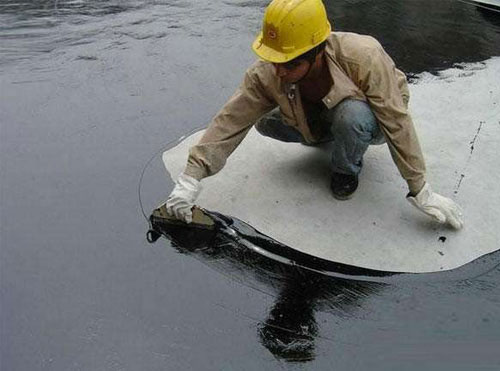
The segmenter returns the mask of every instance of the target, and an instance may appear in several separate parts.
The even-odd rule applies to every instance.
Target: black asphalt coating
[[[327,277],[309,270],[278,263],[252,252],[246,247],[250,240],[219,234],[214,244],[203,243],[190,251],[163,238],[151,246],[144,237],[148,227],[138,204],[137,187],[144,165],[154,153],[199,126],[205,125],[238,85],[247,66],[255,59],[249,46],[258,29],[266,1],[164,1],[160,0],[92,1],[23,1],[0,0],[0,275],[0,370],[266,370],[289,369],[326,370],[498,370],[500,366],[500,253],[492,253],[455,271],[424,275],[399,275],[387,277]],[[500,16],[457,0],[379,1],[338,0],[326,4],[336,29],[371,34],[379,39],[397,63],[410,77],[423,71],[433,72],[461,63],[478,62],[500,54]],[[145,171],[141,197],[147,215],[173,188],[157,155]]]

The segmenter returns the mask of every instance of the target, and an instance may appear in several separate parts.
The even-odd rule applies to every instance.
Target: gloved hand
[[[413,205],[426,214],[430,216],[439,223],[447,223],[456,229],[461,229],[464,224],[462,210],[454,201],[450,199],[433,192],[430,186],[426,183],[420,192],[415,196],[407,196],[407,200]]]
[[[201,185],[199,181],[192,177],[182,173],[178,178],[175,187],[167,199],[166,206],[167,213],[172,216],[187,223],[192,223],[192,207],[194,206],[194,202],[201,191]]]

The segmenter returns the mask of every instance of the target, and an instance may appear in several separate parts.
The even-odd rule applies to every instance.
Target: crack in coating
[[[482,127],[485,122],[486,121],[480,121],[479,123],[479,127],[478,127],[473,139],[469,142],[470,146],[470,153],[467,159],[464,169],[463,173],[460,174],[460,178],[458,181],[453,194],[457,195],[460,187],[464,178],[465,178],[466,169],[467,169],[473,154],[475,147],[475,143],[481,131]]]

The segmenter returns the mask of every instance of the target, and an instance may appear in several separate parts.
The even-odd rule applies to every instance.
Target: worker
[[[426,179],[424,159],[408,108],[409,94],[406,78],[377,40],[369,36],[345,32],[332,32],[322,0],[273,0],[266,9],[262,29],[251,47],[259,58],[246,72],[243,81],[234,94],[216,115],[197,144],[190,148],[187,164],[166,203],[167,213],[188,223],[192,221],[192,208],[201,189],[200,180],[215,174],[222,169],[230,155],[254,125],[260,134],[281,141],[315,145],[325,142],[332,142],[330,187],[333,197],[340,200],[348,200],[357,189],[359,174],[363,165],[363,156],[369,145],[387,144],[394,162],[408,185],[409,192],[406,197],[411,204],[440,223],[446,223],[457,229],[463,228],[463,216],[460,207],[452,200],[434,192]]]

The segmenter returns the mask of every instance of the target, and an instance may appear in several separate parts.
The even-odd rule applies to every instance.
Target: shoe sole
[[[354,192],[348,195],[344,196],[337,195],[332,193],[333,197],[338,200],[343,201],[351,199],[354,195]]]

